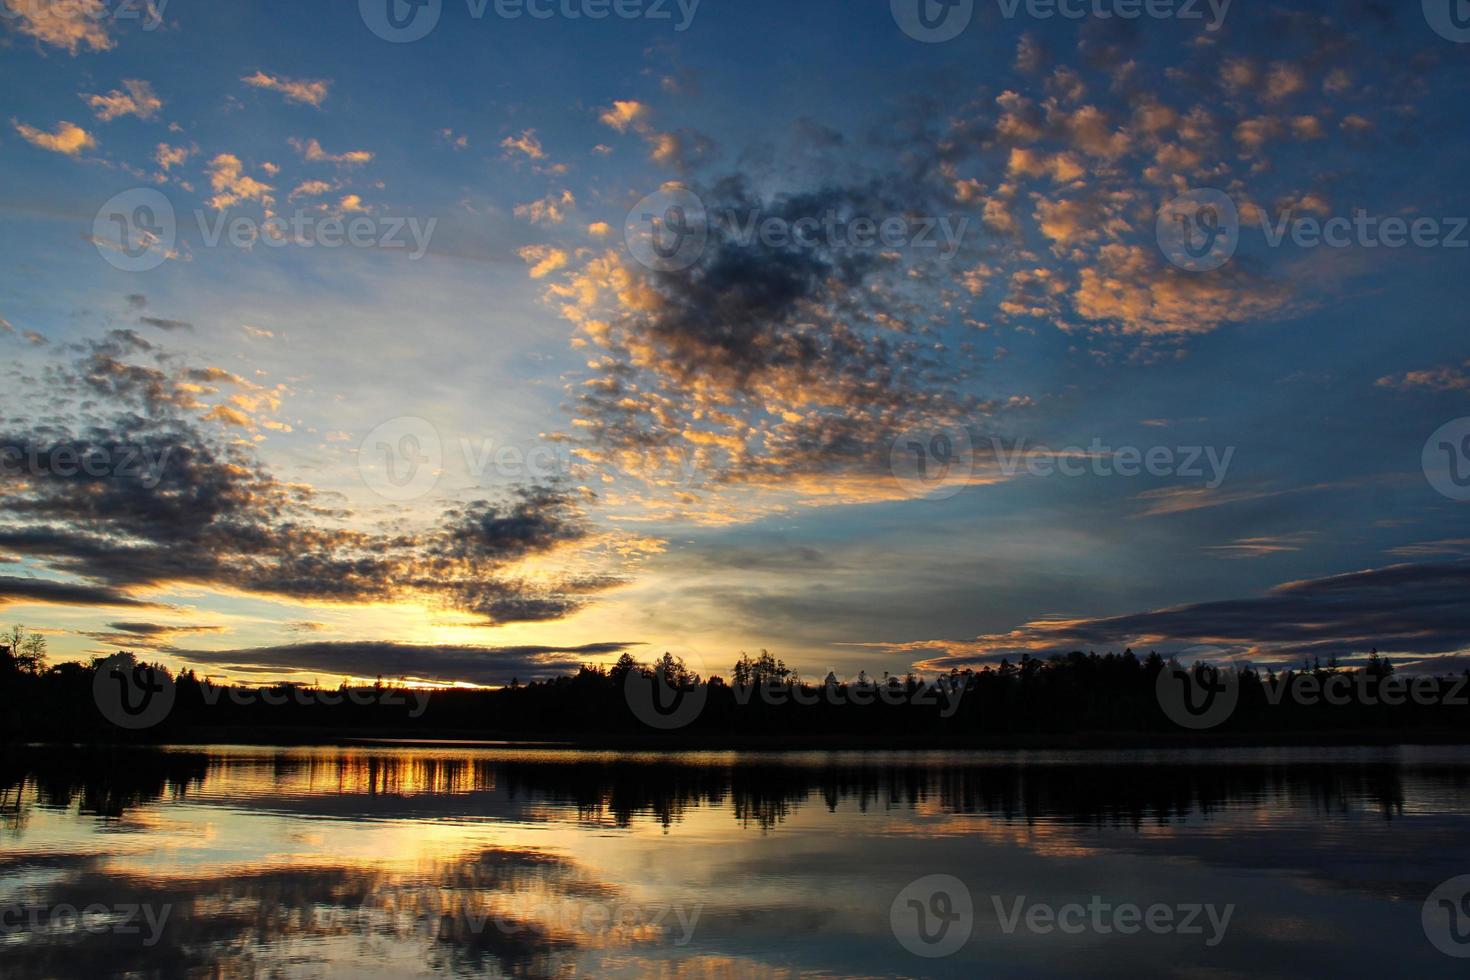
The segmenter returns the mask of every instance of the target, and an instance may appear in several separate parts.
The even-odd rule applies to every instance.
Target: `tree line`
[[[431,689],[402,680],[332,687],[295,683],[217,684],[189,669],[177,674],[127,653],[81,662],[48,663],[44,636],[16,627],[0,637],[0,738],[7,740],[318,740],[344,734],[434,738],[660,738],[672,744],[704,738],[801,739],[979,740],[988,742],[1066,740],[1085,745],[1090,735],[1285,739],[1461,740],[1470,735],[1470,671],[1457,675],[1401,677],[1388,659],[1374,652],[1358,667],[1314,660],[1285,670],[1178,664],[1156,653],[1071,653],[1001,662],[935,676],[901,675],[807,678],[767,651],[739,657],[726,676],[702,677],[672,653],[647,663],[625,654],[612,666],[589,664],[563,676],[489,689]],[[138,726],[119,725],[115,693],[139,677],[156,678],[168,709]],[[1228,694],[1230,706],[1203,728],[1187,728],[1163,698],[1177,682],[1194,710]]]

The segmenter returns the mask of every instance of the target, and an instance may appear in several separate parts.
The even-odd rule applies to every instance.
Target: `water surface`
[[[143,975],[173,977],[717,976],[1137,976],[1463,975],[1467,963],[1437,950],[1420,919],[1426,897],[1447,878],[1470,873],[1470,751],[1454,748],[1130,752],[744,753],[654,754],[490,747],[365,745],[345,748],[190,747],[106,756],[45,747],[8,751],[0,771],[0,908],[31,923],[0,934],[0,976],[19,977]],[[1232,908],[1224,933],[1041,931],[1007,920],[1015,909],[1087,904]],[[934,874],[962,882],[973,907],[944,939],[959,948],[942,958],[895,932],[896,920],[951,910],[905,888]],[[103,929],[98,919],[37,921],[38,910],[153,908],[136,935]]]

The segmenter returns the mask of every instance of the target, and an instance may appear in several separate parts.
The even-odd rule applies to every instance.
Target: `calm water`
[[[676,756],[515,749],[369,746],[342,749],[196,748],[134,753],[105,760],[51,748],[9,752],[0,769],[0,977],[137,976],[231,977],[632,976],[1135,976],[1464,975],[1470,962],[1437,950],[1470,951],[1470,902],[1450,921],[1451,904],[1425,927],[1421,909],[1440,883],[1470,872],[1470,751],[1459,749],[1247,750],[1152,753],[700,753]]]

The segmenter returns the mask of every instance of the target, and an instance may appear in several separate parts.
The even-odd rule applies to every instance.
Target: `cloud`
[[[83,634],[107,646],[122,649],[146,648],[153,650],[163,650],[177,635],[220,632],[226,627],[212,625],[162,624],[147,622],[113,622],[107,624],[108,631],[87,631]]]
[[[1167,264],[1157,250],[1121,244],[1107,244],[1098,249],[1092,262],[1080,269],[1078,285],[1073,296],[1076,311],[1084,320],[1114,323],[1122,333],[1138,335],[1175,335],[1211,332],[1224,323],[1253,322],[1285,314],[1292,308],[1293,295],[1287,284],[1259,277],[1243,264],[1230,264],[1208,275],[1193,274]]]
[[[81,96],[100,121],[110,121],[125,115],[133,115],[145,120],[153,118],[164,106],[148,81],[125,79],[123,84],[126,91],[114,89],[105,95],[85,94]]]
[[[148,316],[143,316],[138,319],[140,323],[170,332],[183,330],[192,331],[194,328],[193,324],[186,321]]]
[[[478,500],[446,510],[437,523],[412,531],[350,529],[351,514],[326,505],[309,487],[277,481],[255,458],[249,443],[229,436],[232,427],[254,427],[279,401],[279,394],[217,368],[191,366],[129,330],[72,347],[76,362],[47,371],[45,397],[51,399],[46,424],[0,426],[0,455],[29,462],[0,503],[0,549],[36,560],[57,573],[84,578],[88,587],[109,590],[189,584],[312,602],[352,603],[412,600],[474,613],[487,623],[545,621],[564,617],[623,580],[597,568],[603,554],[614,554],[605,535],[592,532],[582,511],[591,494],[548,486],[522,486],[499,500]]]
[[[253,87],[277,92],[283,95],[287,101],[319,107],[328,97],[331,82],[327,80],[298,80],[286,78],[282,76],[272,76],[258,70],[255,74],[244,77],[240,80]]]
[[[114,622],[108,624],[109,628],[117,631],[147,636],[185,632],[211,632],[220,631],[224,627],[216,626],[168,625],[143,622]]]
[[[1389,654],[1447,655],[1470,649],[1470,609],[1463,600],[1470,583],[1470,560],[1437,563],[1401,564],[1282,584],[1260,597],[1199,603],[1122,616],[1035,621],[1008,633],[987,635],[961,643],[942,641],[911,644],[912,648],[949,649],[948,655],[919,663],[922,669],[946,670],[1030,654],[1063,653],[1078,649],[1178,649],[1194,645],[1212,645],[1236,650],[1265,661],[1290,662],[1309,656],[1346,655],[1376,649]]]
[[[271,193],[273,187],[245,174],[243,165],[239,158],[232,154],[222,153],[211,159],[207,169],[211,187],[215,194],[208,202],[209,206],[217,210],[227,208],[243,201],[257,201],[268,207],[274,202]]]
[[[563,189],[559,192],[550,192],[545,198],[515,207],[514,214],[535,224],[546,225],[558,225],[564,222],[569,211],[577,205],[572,191]]]
[[[301,183],[291,191],[289,197],[294,198],[306,196],[321,196],[331,192],[333,188],[332,184],[319,180],[308,180]]]
[[[190,663],[263,672],[319,673],[360,678],[384,678],[443,684],[466,683],[491,686],[508,684],[513,678],[524,681],[562,676],[592,659],[598,659],[641,645],[627,642],[604,642],[570,646],[531,645],[513,646],[417,645],[398,643],[349,641],[309,643],[218,651],[171,649],[167,652]]]
[[[508,137],[501,142],[501,147],[507,151],[507,157],[512,152],[518,152],[533,160],[542,160],[546,157],[541,143],[532,129],[527,129],[516,137]]]
[[[682,173],[686,173],[710,162],[718,154],[718,146],[712,139],[692,129],[682,129],[675,132],[651,134],[649,138],[651,160],[660,165]]]
[[[1316,536],[1311,532],[1297,532],[1288,534],[1239,538],[1228,544],[1205,547],[1205,551],[1226,559],[1254,559],[1270,557],[1280,554],[1300,551],[1305,546]]]
[[[830,503],[893,499],[905,493],[892,475],[889,454],[894,439],[909,426],[982,417],[981,400],[956,390],[964,359],[909,326],[926,312],[906,286],[920,275],[944,276],[945,260],[918,251],[910,258],[842,245],[819,234],[811,244],[743,236],[734,225],[748,214],[794,227],[799,220],[832,218],[834,239],[846,234],[848,223],[870,216],[936,213],[935,191],[898,176],[762,198],[737,174],[697,190],[711,215],[737,217],[710,221],[705,251],[692,268],[669,273],[643,267],[618,252],[606,252],[550,286],[549,295],[579,327],[578,341],[592,353],[592,375],[572,385],[576,416],[569,436],[580,459],[685,495],[680,513],[691,513],[690,493],[769,492]],[[740,520],[741,507],[711,507],[711,518]],[[695,473],[701,486],[685,486]]]
[[[620,132],[626,132],[630,129],[640,130],[646,128],[651,114],[648,106],[635,100],[617,100],[610,107],[602,111],[599,118],[602,123]]]
[[[59,605],[152,607],[156,604],[134,598],[121,591],[104,586],[59,582],[49,580],[4,576],[0,576],[0,605],[31,603]]]
[[[287,141],[307,162],[325,162],[348,166],[358,166],[371,162],[374,158],[374,153],[364,150],[354,150],[336,154],[327,153],[315,137],[303,141],[293,137]]]
[[[175,147],[162,142],[157,145],[154,158],[162,170],[168,171],[177,166],[181,166],[197,150],[192,147]]]
[[[549,246],[528,246],[521,249],[519,254],[532,268],[529,273],[533,279],[540,279],[566,266],[569,260],[568,252]]]
[[[112,49],[115,43],[108,33],[107,26],[111,19],[105,0],[23,0],[6,4],[7,15],[21,33],[63,50],[74,56],[84,47],[93,51],[104,51]]]
[[[75,156],[86,150],[94,148],[97,144],[96,139],[85,130],[69,121],[61,121],[54,132],[49,133],[19,122],[12,121],[16,131],[28,142],[43,149],[71,156]]]
[[[1376,382],[1376,386],[1403,390],[1421,389],[1438,392],[1470,391],[1470,359],[1460,364],[1450,364],[1381,377]]]

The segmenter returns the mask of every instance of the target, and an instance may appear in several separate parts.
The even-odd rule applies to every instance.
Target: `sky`
[[[500,684],[671,650],[707,676],[764,647],[808,675],[946,670],[1077,649],[1237,657],[1265,665],[1384,651],[1409,669],[1446,669],[1470,649],[1470,345],[1466,328],[1470,33],[1445,3],[960,0],[655,0],[260,2],[5,0],[0,15],[0,605],[0,618],[45,632],[54,661],[128,651],[222,679],[406,678],[431,683]]]

